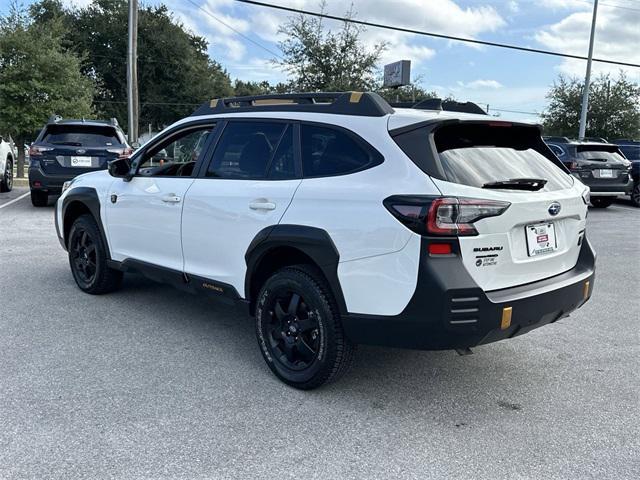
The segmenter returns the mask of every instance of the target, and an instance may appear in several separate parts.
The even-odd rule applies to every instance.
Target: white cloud
[[[597,17],[594,47],[594,57],[632,63],[640,63],[640,27],[640,12],[617,8],[599,8]],[[540,30],[534,37],[540,44],[552,50],[576,55],[587,56],[588,46],[592,16],[592,12],[588,9],[571,13],[559,21]],[[557,69],[562,73],[574,76],[583,76],[585,71],[585,61],[564,59]],[[593,73],[617,73],[621,68],[627,71],[632,78],[640,78],[640,68],[625,68],[615,65],[593,62]]]
[[[473,90],[484,89],[494,89],[492,90],[503,88],[503,86],[499,81],[493,80],[478,79],[467,83],[460,81],[457,82],[458,86],[464,88]]]

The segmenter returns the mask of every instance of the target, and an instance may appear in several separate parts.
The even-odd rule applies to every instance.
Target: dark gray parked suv
[[[64,183],[83,173],[107,168],[107,163],[122,156],[129,156],[132,151],[127,142],[124,134],[115,119],[109,121],[93,120],[64,120],[59,117],[52,117],[44,127],[30,148],[29,181],[33,206],[47,206],[48,195],[61,194]]]
[[[572,141],[563,137],[549,137],[544,140],[557,157],[561,160],[574,176],[578,178],[586,185],[590,187],[591,195],[591,204],[598,208],[605,208],[611,205],[617,196],[631,195],[634,184],[631,174],[631,162],[627,160],[617,144],[583,141]]]
[[[636,207],[640,207],[640,141],[628,139],[618,139],[613,141],[613,143],[617,144],[624,155],[628,160],[632,162],[632,169],[631,173],[634,183],[633,189],[631,195],[631,201]]]

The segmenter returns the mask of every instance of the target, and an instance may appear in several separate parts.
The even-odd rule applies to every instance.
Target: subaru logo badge
[[[77,148],[76,153],[81,154],[87,153],[86,152],[86,150],[84,149],[78,149]]]
[[[561,208],[561,207],[560,203],[556,202],[554,202],[548,207],[548,211],[550,215],[555,216],[560,212]]]

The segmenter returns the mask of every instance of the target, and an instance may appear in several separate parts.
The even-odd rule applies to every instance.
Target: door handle
[[[161,200],[166,203],[178,203],[181,201],[181,197],[174,194],[170,194],[162,197]]]
[[[253,210],[275,210],[276,208],[276,204],[272,202],[260,202],[256,201],[254,202],[250,202],[249,204],[249,208]]]

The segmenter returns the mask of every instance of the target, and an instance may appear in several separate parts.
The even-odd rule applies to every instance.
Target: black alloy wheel
[[[640,207],[640,180],[636,182],[635,181],[634,187],[631,194],[631,200],[634,206],[639,207]]]
[[[268,308],[268,326],[269,336],[267,340],[267,346],[274,358],[291,370],[302,370],[308,367],[317,359],[321,343],[318,319],[300,294],[282,287],[274,296]]]
[[[262,355],[272,372],[285,383],[298,389],[309,390],[338,379],[347,370],[353,359],[356,347],[344,334],[341,318],[332,291],[320,270],[312,265],[294,265],[280,269],[268,278],[258,294],[255,313],[256,323],[256,334]]]
[[[83,283],[90,285],[95,279],[97,271],[97,252],[95,243],[86,229],[79,228],[73,238],[70,247],[70,253],[74,269],[77,276]]]

